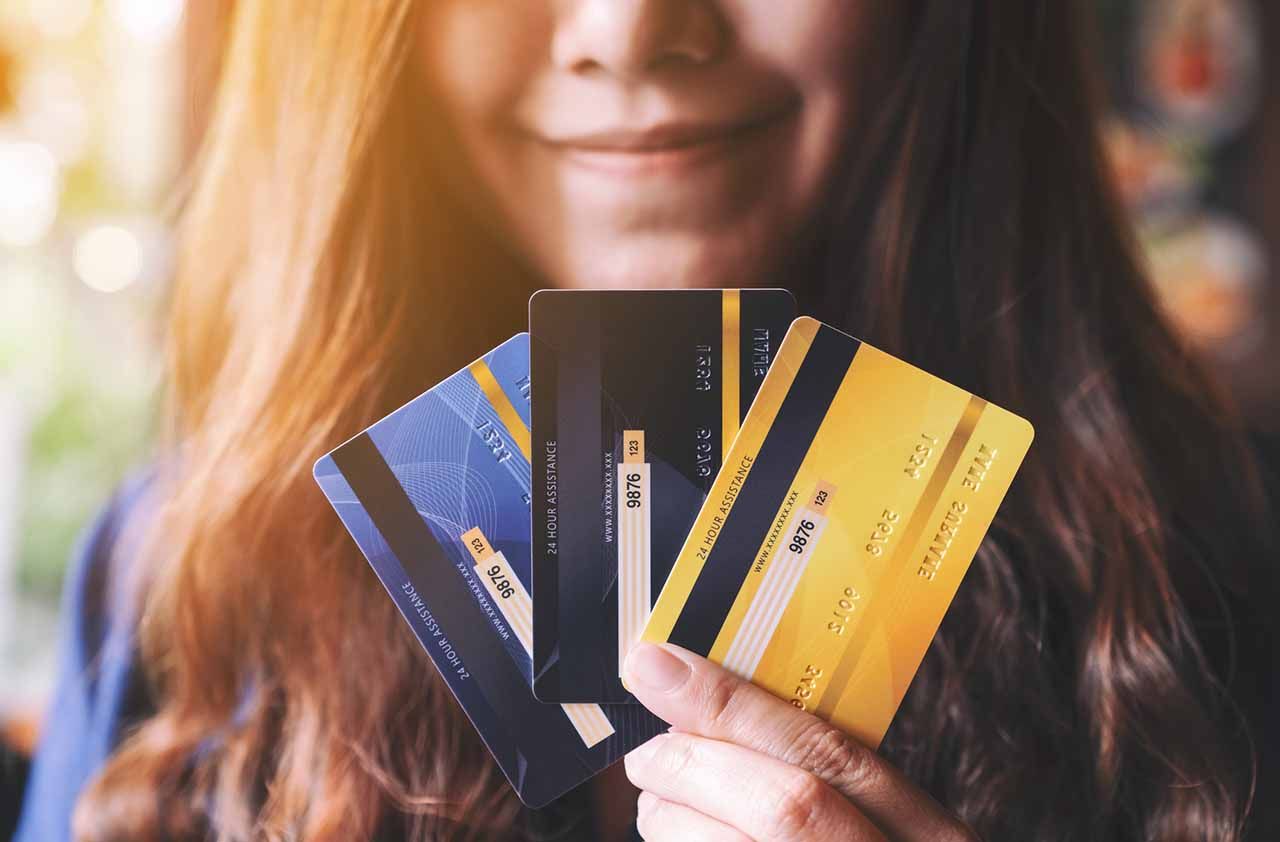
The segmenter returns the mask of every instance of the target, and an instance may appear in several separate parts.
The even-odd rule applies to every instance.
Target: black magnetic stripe
[[[359,435],[332,453],[334,461],[416,589],[430,601],[429,610],[471,674],[509,739],[518,740],[520,753],[538,764],[559,763],[570,770],[583,761],[574,759],[570,749],[577,737],[559,705],[542,705],[534,697],[521,671],[507,652],[453,561],[445,553],[367,434]],[[517,760],[507,753],[517,746],[494,745],[491,735],[486,735],[486,742],[513,779],[517,779]],[[430,654],[430,643],[422,641]],[[419,625],[410,621],[416,633]]]
[[[694,586],[672,630],[670,641],[705,656],[709,653],[766,536],[775,515],[789,489],[860,345],[859,341],[824,325],[820,327],[797,373]],[[721,470],[732,471],[737,467],[727,463]]]

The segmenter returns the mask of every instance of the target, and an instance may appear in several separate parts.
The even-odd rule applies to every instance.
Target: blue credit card
[[[529,335],[519,334],[320,459],[314,470],[316,480],[524,803],[539,808],[565,793],[666,728],[666,724],[634,705],[542,704],[532,693],[531,509]]]

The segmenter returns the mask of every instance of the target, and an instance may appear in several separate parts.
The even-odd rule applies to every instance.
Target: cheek
[[[863,10],[867,0],[809,0],[781,3],[776,0],[726,0],[725,9],[745,50],[808,93],[845,93],[854,75],[861,45]]]
[[[419,22],[418,61],[428,91],[436,105],[444,109],[444,116],[465,134],[478,123],[493,122],[508,114],[545,55],[552,23],[546,0],[432,0],[423,5]]]
[[[855,121],[859,76],[867,60],[865,27],[867,0],[806,0],[781,4],[774,0],[723,0],[744,51],[794,87],[804,102],[801,132],[798,137],[793,164],[793,187],[802,194],[812,194],[829,175],[842,143]]]

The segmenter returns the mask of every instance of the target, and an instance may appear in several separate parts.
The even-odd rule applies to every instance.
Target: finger
[[[648,792],[642,792],[638,804],[637,829],[644,842],[685,842],[689,840],[701,840],[705,842],[753,842],[750,838],[738,830],[683,805],[664,800]]]
[[[880,756],[822,720],[796,708],[692,652],[670,644],[656,645],[641,643],[632,650],[623,666],[627,687],[651,711],[676,729],[740,745],[811,773],[854,802],[861,811],[892,838],[906,840],[927,839],[934,840],[973,839],[960,822]]]
[[[843,796],[811,774],[770,757],[733,744],[684,733],[674,733],[657,736],[625,757],[626,772],[634,785],[664,800],[685,806],[754,838],[787,842],[816,839],[871,840],[882,842],[884,837]]]

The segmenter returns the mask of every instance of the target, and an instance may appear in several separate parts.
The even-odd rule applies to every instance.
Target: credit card
[[[634,705],[546,704],[537,701],[531,690],[533,609],[530,594],[529,335],[521,333],[317,461],[314,477],[524,803],[535,808],[551,802],[665,728],[664,723]]]
[[[870,746],[878,746],[1031,443],[1034,431],[1026,420],[811,318],[800,318],[792,326],[659,597],[643,635],[645,641],[674,643],[703,655],[836,726]]]
[[[795,312],[794,298],[784,289],[761,290],[542,291],[531,298],[533,400],[535,694],[547,702],[633,702],[618,678],[622,661],[639,636],[652,605]]]

